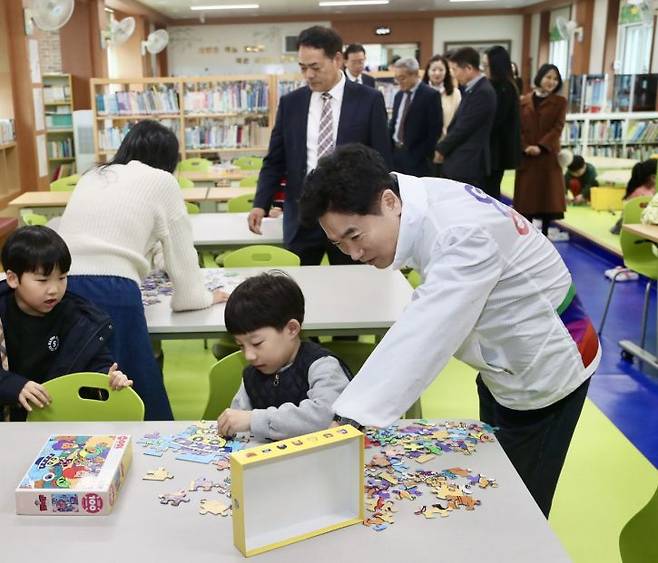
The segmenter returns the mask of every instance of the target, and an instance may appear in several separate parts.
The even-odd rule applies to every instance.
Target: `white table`
[[[194,215],[190,215],[194,244],[198,248],[207,248],[224,249],[228,247],[238,247],[257,244],[282,245],[283,241],[283,218],[264,218],[262,225],[262,235],[254,234],[249,230],[247,220],[248,213],[202,213]]]
[[[76,560],[75,553],[82,554],[79,558],[96,563],[134,562],[193,563],[246,562],[233,544],[231,519],[198,514],[199,499],[213,493],[189,493],[191,501],[176,507],[159,505],[157,495],[187,486],[191,480],[202,476],[220,482],[229,471],[218,472],[214,466],[178,461],[167,451],[162,458],[145,457],[140,446],[135,446],[133,461],[112,514],[102,517],[78,516],[19,516],[15,514],[14,489],[50,434],[92,434],[127,433],[138,439],[150,431],[171,434],[182,431],[189,422],[144,422],[136,423],[0,423],[0,441],[13,445],[11,455],[6,455],[0,465],[0,528],[1,532],[0,559],[5,563],[24,563],[38,561],[65,563]],[[415,501],[398,501],[394,524],[380,533],[358,524],[258,555],[253,561],[292,563],[326,563],[349,562],[376,563],[424,561],[509,563],[513,562],[562,563],[570,560],[497,442],[479,445],[476,454],[467,457],[456,453],[443,454],[419,468],[437,471],[459,465],[495,478],[500,487],[476,492],[483,502],[474,512],[458,511],[445,518],[430,520],[412,514],[416,507],[430,503],[434,497],[427,491]],[[144,473],[161,465],[165,466],[176,477],[163,483],[141,480]],[[377,450],[368,448],[365,459],[370,459]]]
[[[412,288],[399,271],[381,270],[365,265],[348,265],[344,266],[309,266],[277,268],[286,272],[298,282],[305,296],[306,308],[303,326],[304,334],[383,334],[400,317],[412,294]],[[170,305],[170,297],[162,296],[160,302],[145,307],[146,318],[149,332],[154,339],[206,338],[226,331],[224,320],[224,304],[218,304],[202,310],[179,312],[172,312]],[[272,268],[230,269],[245,277],[266,271]]]
[[[609,185],[625,186],[630,178],[631,176],[631,169],[616,169],[604,171],[597,175],[598,184],[602,186]]]

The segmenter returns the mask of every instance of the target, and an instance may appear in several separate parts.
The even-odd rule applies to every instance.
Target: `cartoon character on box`
[[[53,512],[79,512],[78,499],[77,495],[73,494],[53,494],[51,498],[52,500],[52,506]]]

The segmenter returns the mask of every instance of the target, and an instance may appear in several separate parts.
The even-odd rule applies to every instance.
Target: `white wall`
[[[608,0],[595,0],[593,18],[590,56],[589,65],[589,73],[599,73],[603,72],[603,62],[605,42],[605,35],[607,19]]]
[[[167,28],[170,35],[170,40],[167,53],[169,72],[172,76],[190,76],[228,74],[247,74],[297,72],[298,68],[296,55],[286,55],[283,51],[284,36],[298,35],[300,31],[313,25],[329,25],[329,21],[313,21],[309,22],[250,24],[215,25],[171,26]],[[262,45],[265,50],[255,53],[245,51],[245,46]],[[241,63],[237,59],[248,59],[247,63]]]
[[[492,45],[499,40],[511,40],[511,59],[520,64],[522,50],[523,30],[523,15],[504,15],[502,16],[478,16],[438,18],[434,19],[433,53],[443,53],[445,49],[444,42],[459,42],[466,45],[470,41],[492,41]]]

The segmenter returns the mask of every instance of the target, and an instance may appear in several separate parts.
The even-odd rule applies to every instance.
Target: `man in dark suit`
[[[248,216],[249,229],[259,235],[262,220],[283,177],[287,177],[283,218],[284,247],[299,255],[302,265],[318,265],[326,251],[332,264],[352,263],[351,259],[327,241],[326,235],[319,225],[310,228],[299,226],[298,203],[306,175],[316,167],[319,158],[332,152],[337,145],[359,142],[374,148],[381,154],[390,167],[392,163],[387,128],[387,118],[383,96],[377,90],[347,81],[343,71],[342,39],[332,30],[318,25],[302,31],[298,38],[298,56],[299,66],[307,85],[280,98],[275,125],[270,138],[269,148],[260,173],[253,208]]]
[[[485,178],[491,171],[490,135],[496,109],[496,94],[489,81],[480,71],[480,57],[475,49],[467,47],[456,50],[449,61],[451,72],[464,89],[461,102],[444,138],[436,146],[436,160],[443,163],[441,169],[442,177],[471,184],[477,187],[484,186]]]
[[[394,99],[393,113],[389,128],[393,147],[393,163],[395,171],[419,177],[431,175],[434,150],[443,128],[443,114],[440,93],[420,80],[418,62],[413,58],[401,58],[392,67],[399,90]]]
[[[364,47],[359,44],[351,44],[345,49],[344,56],[344,60],[345,72],[347,79],[373,88],[375,87],[375,80],[372,76],[362,73],[365,67],[366,55]]]

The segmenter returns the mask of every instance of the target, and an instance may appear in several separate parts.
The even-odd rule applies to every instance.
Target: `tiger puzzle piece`
[[[150,470],[141,478],[144,480],[160,481],[164,481],[167,479],[173,479],[174,475],[169,473],[164,467],[160,467],[154,470]]]
[[[190,500],[185,490],[180,490],[173,493],[168,493],[159,495],[160,503],[164,505],[169,504],[176,507],[180,505],[183,502],[189,502]]]
[[[197,491],[202,490],[206,492],[210,492],[213,487],[220,487],[220,483],[217,483],[209,480],[204,477],[201,477],[190,482],[189,491],[193,491],[193,492]]]
[[[218,515],[224,517],[228,516],[230,507],[218,500],[201,499],[200,504],[199,510],[199,514],[203,515],[207,514]]]

